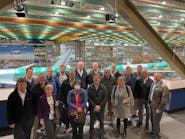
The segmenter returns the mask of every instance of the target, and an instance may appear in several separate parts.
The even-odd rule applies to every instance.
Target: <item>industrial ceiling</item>
[[[144,39],[138,34],[132,26],[128,24],[128,22],[117,13],[117,5],[116,0],[114,6],[110,6],[106,0],[27,0],[23,0],[24,6],[25,4],[27,10],[26,17],[17,17],[15,8],[10,6],[8,10],[6,10],[0,14],[0,38],[4,39],[5,38],[36,39],[51,40],[59,43],[64,41],[79,40],[87,40],[113,42],[119,42],[137,44],[142,44],[146,43]],[[166,43],[171,44],[180,44],[184,43],[185,27],[184,21],[185,19],[185,4],[183,1],[171,0],[131,0],[141,14],[150,24],[163,39]],[[107,14],[116,15],[116,23],[110,23],[105,21],[105,15]]]

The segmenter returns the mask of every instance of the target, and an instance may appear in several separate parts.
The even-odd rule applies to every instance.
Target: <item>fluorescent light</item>
[[[164,16],[160,15],[159,14],[159,18],[162,18]]]
[[[116,13],[115,16],[118,17],[118,13]]]
[[[91,16],[89,15],[87,15],[87,18],[91,18]]]
[[[63,1],[62,0],[61,5],[65,6],[63,5],[67,4]]]
[[[161,3],[165,5],[166,3],[166,1],[164,1]]]
[[[100,10],[104,11],[106,9],[103,7],[101,7]]]
[[[59,13],[57,12],[55,12],[55,15],[59,15]]]
[[[184,18],[179,19],[182,21],[184,21]]]

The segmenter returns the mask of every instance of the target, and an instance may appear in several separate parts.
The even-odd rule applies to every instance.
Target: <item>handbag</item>
[[[72,119],[74,123],[79,123],[77,124],[85,123],[86,116],[85,112],[78,112],[72,115]]]

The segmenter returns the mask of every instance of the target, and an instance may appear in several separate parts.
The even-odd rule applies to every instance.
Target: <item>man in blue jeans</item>
[[[98,75],[94,75],[93,80],[93,84],[91,84],[87,90],[88,96],[89,105],[90,115],[90,139],[94,139],[94,123],[96,120],[97,119],[100,123],[100,129],[99,131],[100,139],[104,139],[104,134],[103,136],[104,128],[104,123],[103,125],[104,117],[104,112],[106,103],[108,96],[107,91],[104,85],[100,83],[100,75],[96,74]]]
[[[26,85],[27,83],[25,79],[24,78],[20,78],[17,82],[17,85],[14,91],[9,95],[7,105],[7,117],[9,125],[9,127],[13,129],[14,137],[14,139],[30,139],[31,129],[33,124],[33,120],[34,118],[32,106],[33,106],[32,101],[32,99],[29,90],[28,90]]]

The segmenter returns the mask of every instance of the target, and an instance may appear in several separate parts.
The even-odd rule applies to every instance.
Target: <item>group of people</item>
[[[61,125],[61,123],[65,124],[66,130],[72,127],[72,139],[83,139],[83,127],[85,123],[86,116],[89,111],[90,118],[90,127],[89,138],[94,139],[94,124],[97,119],[100,124],[99,135],[100,139],[104,139],[104,116],[109,117],[111,125],[116,120],[117,130],[118,136],[126,137],[128,123],[130,118],[134,118],[136,114],[136,110],[138,110],[139,121],[136,127],[141,127],[143,123],[143,109],[145,106],[146,112],[146,117],[145,128],[149,130],[149,120],[151,117],[152,130],[150,134],[155,137],[159,137],[160,129],[160,122],[162,115],[164,106],[168,101],[169,90],[167,86],[163,83],[161,74],[157,72],[154,76],[154,82],[148,75],[147,70],[143,70],[141,65],[138,65],[136,72],[132,73],[131,67],[126,67],[124,74],[120,74],[116,69],[116,64],[112,64],[110,69],[105,69],[103,74],[99,69],[98,64],[93,62],[92,69],[88,74],[84,67],[84,62],[79,61],[76,70],[72,70],[68,73],[64,70],[66,69],[65,65],[60,65],[60,71],[54,75],[51,67],[47,68],[47,74],[40,73],[37,80],[32,77],[33,73],[33,69],[29,67],[26,71],[26,74],[24,78],[19,78],[14,91],[9,95],[7,105],[7,116],[10,128],[13,128],[14,138],[17,139],[36,139],[36,131],[40,125],[45,127],[47,135],[47,139],[53,139],[55,135],[55,131],[56,127]],[[121,121],[123,121],[123,130],[120,129]]]

